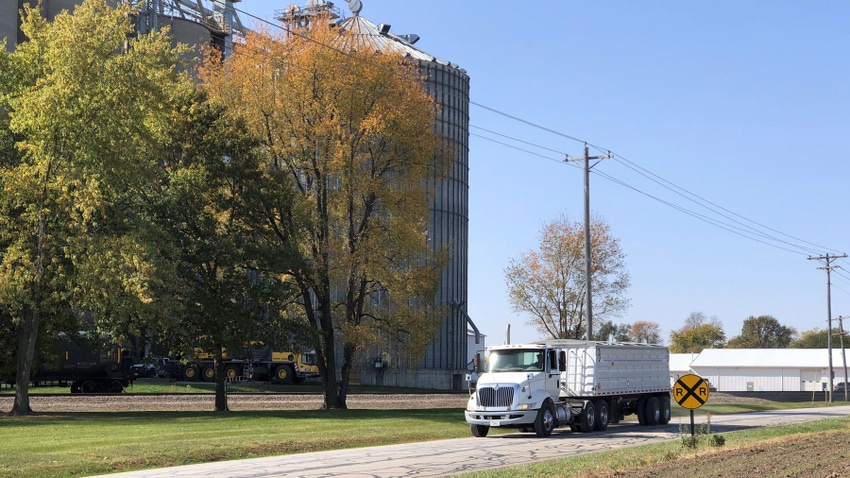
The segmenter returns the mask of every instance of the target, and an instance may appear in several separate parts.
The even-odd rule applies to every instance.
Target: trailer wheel
[[[489,431],[490,427],[486,425],[482,425],[470,424],[471,431],[473,436],[478,437],[486,437]]]
[[[535,432],[538,437],[549,437],[556,426],[557,420],[554,409],[551,403],[547,401],[543,405],[539,411],[536,419],[534,423],[534,428]]]
[[[202,370],[201,377],[203,381],[207,382],[211,382],[215,381],[215,374],[216,376],[215,366],[212,364],[205,364]]]
[[[596,408],[593,401],[587,401],[585,405],[580,414],[579,421],[580,430],[583,432],[589,432],[595,429],[596,425]]]
[[[120,381],[116,380],[113,380],[109,385],[109,392],[112,393],[122,393],[124,389],[123,386]]]
[[[83,382],[81,386],[81,392],[85,394],[97,393],[98,389],[97,385],[92,381],[88,380],[84,382]]]
[[[661,419],[661,406],[658,397],[652,396],[647,399],[646,403],[645,418],[646,424],[650,426],[654,426],[659,424]]]
[[[181,375],[184,381],[193,381],[197,380],[199,373],[199,369],[197,365],[193,363],[183,365],[181,372]]]
[[[647,424],[646,419],[646,415],[645,411],[646,405],[646,399],[641,399],[637,401],[635,412],[637,416],[639,424],[643,426]]]
[[[285,364],[278,366],[275,370],[273,380],[276,383],[284,384],[288,384],[292,381],[294,373],[292,368],[289,364]]]
[[[669,396],[664,396],[660,398],[661,410],[660,419],[659,423],[663,425],[668,424],[671,418],[671,402]]]
[[[596,403],[596,418],[594,430],[599,431],[603,431],[607,429],[609,422],[609,409],[608,400],[604,399],[599,399]]]

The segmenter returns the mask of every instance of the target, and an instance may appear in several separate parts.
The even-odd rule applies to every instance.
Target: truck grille
[[[477,391],[480,406],[489,407],[509,407],[513,404],[514,396],[514,387],[501,387],[497,388],[491,387],[480,387]]]

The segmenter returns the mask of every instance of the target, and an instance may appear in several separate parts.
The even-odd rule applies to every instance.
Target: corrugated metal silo
[[[13,51],[17,42],[18,28],[18,2],[15,0],[0,0],[0,41],[6,39],[6,50],[9,52]]]
[[[460,390],[465,388],[464,377],[467,372],[467,318],[464,311],[468,292],[468,200],[469,178],[468,142],[469,134],[469,78],[465,71],[457,66],[437,58],[412,46],[419,38],[414,35],[396,36],[390,32],[390,25],[383,24],[377,25],[356,14],[338,23],[340,27],[360,35],[364,41],[379,50],[387,49],[399,52],[418,64],[428,91],[441,107],[437,127],[453,153],[453,161],[448,178],[436,183],[437,192],[430,206],[429,235],[437,245],[450,247],[450,264],[444,269],[437,301],[438,305],[445,306],[449,313],[444,319],[439,337],[430,345],[424,361],[417,370],[379,371],[383,385],[391,385]],[[367,383],[375,379],[376,373],[367,369],[362,380]]]

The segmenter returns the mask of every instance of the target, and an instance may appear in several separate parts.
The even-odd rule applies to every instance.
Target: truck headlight
[[[520,404],[517,408],[519,410],[524,410],[535,409],[536,407],[536,403],[522,403],[524,404]]]

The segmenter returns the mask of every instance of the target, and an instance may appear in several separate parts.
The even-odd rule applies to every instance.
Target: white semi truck
[[[557,426],[569,425],[572,431],[588,432],[605,430],[610,423],[617,423],[629,414],[636,414],[640,425],[667,424],[670,419],[670,393],[669,350],[663,346],[629,343],[613,343],[575,340],[554,340],[540,343],[492,346],[487,348],[486,368],[477,379],[474,392],[470,395],[465,414],[474,436],[485,437],[491,427],[516,428],[524,432],[534,431],[539,437],[549,436]]]

